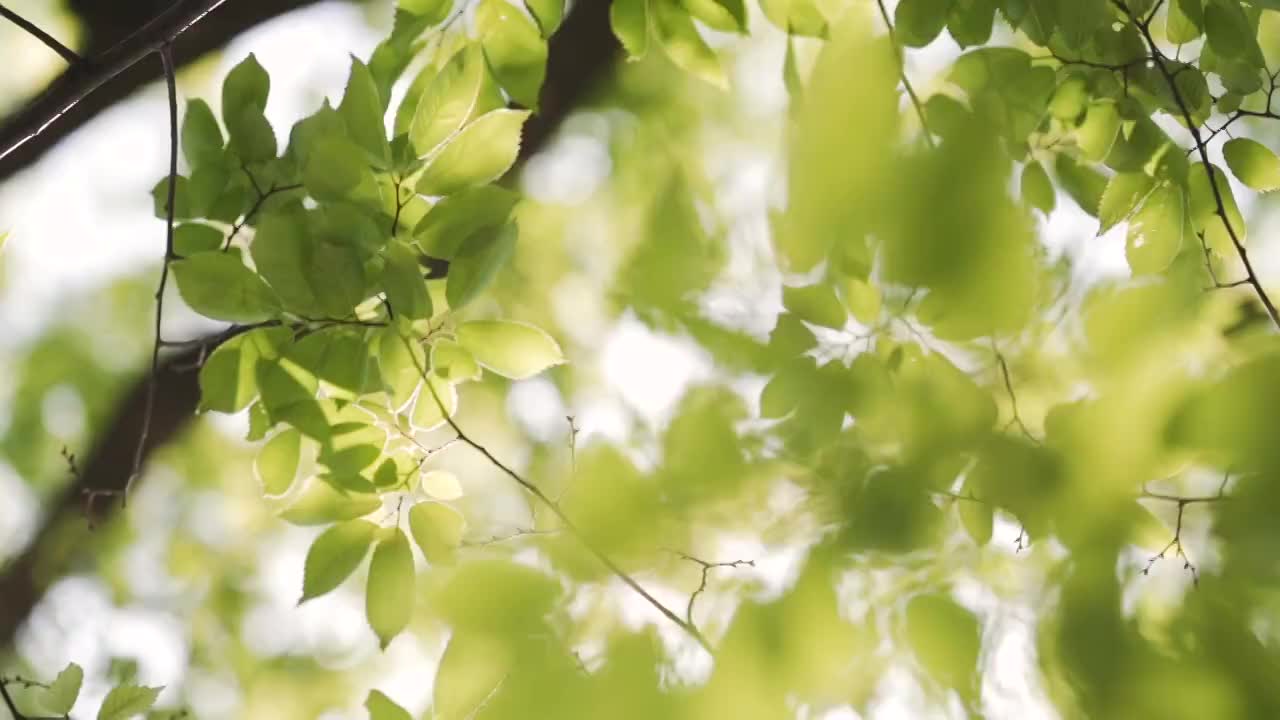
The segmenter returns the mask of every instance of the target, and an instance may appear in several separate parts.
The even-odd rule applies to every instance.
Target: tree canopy
[[[0,547],[0,621],[25,631],[0,680],[4,708],[17,720],[51,717],[686,718],[995,717],[1266,718],[1279,716],[1280,447],[1271,425],[1280,409],[1280,347],[1269,193],[1280,188],[1274,96],[1280,71],[1280,1],[1246,0],[397,0],[389,32],[367,57],[352,57],[344,89],[283,128],[266,113],[279,71],[249,53],[208,96],[183,99],[175,49],[220,3],[186,0],[117,44],[79,54],[7,9],[71,68],[0,133],[0,159],[36,138],[68,96],[87,96],[130,67],[160,58],[169,108],[168,171],[152,189],[157,265],[114,286],[87,321],[70,311],[16,357],[0,453],[46,507],[29,546]],[[153,605],[182,627],[183,649],[163,689],[136,653],[115,652],[109,665],[40,650],[42,609],[72,576],[91,577],[111,603]],[[59,434],[48,409],[69,391],[83,409],[87,431]],[[115,332],[142,375],[100,356],[103,334]],[[204,335],[171,337],[169,317],[185,308],[201,318]],[[130,569],[141,553],[160,553],[149,574]]]

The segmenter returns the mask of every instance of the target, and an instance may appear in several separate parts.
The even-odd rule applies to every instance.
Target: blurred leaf
[[[406,711],[380,691],[371,689],[366,699],[365,706],[369,713],[369,720],[412,720],[412,716]]]
[[[460,545],[466,526],[463,516],[457,511],[447,505],[436,502],[423,502],[414,505],[409,511],[409,521],[410,529],[416,543],[429,563],[451,565],[455,560],[456,550]]]
[[[981,632],[978,622],[972,614],[945,595],[916,595],[908,602],[906,612],[907,638],[918,659],[927,671],[945,686],[957,690],[964,699],[973,700],[977,693],[976,671],[981,644]]]
[[[299,469],[302,436],[295,430],[283,430],[266,443],[260,451],[255,462],[255,468],[266,495],[283,495],[292,485]]]
[[[53,715],[67,715],[74,705],[78,697],[82,686],[84,675],[83,668],[71,661],[39,695],[39,705],[47,712]]]

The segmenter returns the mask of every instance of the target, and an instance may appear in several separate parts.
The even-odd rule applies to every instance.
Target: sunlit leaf
[[[1226,142],[1221,149],[1227,164],[1232,173],[1246,185],[1255,190],[1266,192],[1280,188],[1280,160],[1270,149],[1258,142],[1247,138],[1236,138]]]
[[[84,675],[83,669],[77,664],[73,662],[68,664],[46,688],[40,693],[39,702],[42,708],[51,715],[62,716],[68,714],[74,705],[78,697],[82,686]]]
[[[460,513],[447,505],[436,502],[423,502],[415,505],[409,510],[409,519],[410,529],[415,541],[426,559],[433,564],[452,564],[466,528],[466,522]]]
[[[292,485],[297,473],[300,461],[301,443],[301,435],[295,430],[284,430],[267,442],[259,452],[255,462],[255,468],[266,495],[280,495],[286,492]]]
[[[547,45],[537,25],[506,0],[481,0],[475,11],[476,25],[488,64],[498,82],[516,102],[527,108],[536,110],[545,72],[547,57]],[[552,2],[543,2],[550,7]]]
[[[375,496],[338,489],[328,482],[317,478],[312,478],[290,506],[281,513],[281,518],[296,525],[318,525],[355,519],[368,514],[381,507],[381,501]]]
[[[413,610],[415,577],[414,562],[408,539],[399,528],[391,528],[389,534],[377,542],[370,565],[366,595],[366,616],[369,624],[377,636],[383,649],[407,626]]]
[[[430,163],[419,179],[416,188],[419,193],[430,195],[449,195],[470,187],[486,184],[502,176],[514,164],[519,152],[522,128],[529,115],[529,111],[500,109],[485,114],[468,124],[447,143],[444,148]]]
[[[322,533],[312,542],[305,559],[302,594],[298,604],[327,593],[337,588],[362,562],[373,542],[378,526],[365,520],[351,520],[334,525]]]
[[[131,685],[123,685],[112,688],[107,694],[100,708],[97,716],[97,720],[129,720],[150,710],[155,703],[162,688],[158,687],[147,687]]]
[[[457,330],[458,340],[482,366],[502,376],[514,379],[527,378],[566,361],[558,344],[548,333],[533,325],[521,322],[496,320],[492,321],[473,321],[460,325]]]

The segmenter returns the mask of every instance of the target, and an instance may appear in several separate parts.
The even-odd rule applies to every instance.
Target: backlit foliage
[[[312,532],[296,595],[299,604],[356,587],[380,650],[407,634],[445,638],[427,718],[788,718],[851,708],[864,718],[901,706],[918,715],[1025,717],[1048,707],[1064,718],[1264,718],[1280,716],[1279,488],[1280,318],[1271,299],[1265,194],[1280,188],[1274,96],[1280,68],[1280,1],[1244,0],[610,0],[610,26],[627,56],[580,125],[608,153],[609,172],[582,201],[558,202],[509,182],[526,122],[538,111],[552,37],[576,8],[559,0],[399,0],[394,29],[367,60],[353,58],[344,94],[280,133],[265,119],[271,72],[250,55],[227,75],[218,105],[192,99],[181,120],[182,173],[154,188],[156,216],[177,221],[169,267],[181,299],[200,315],[232,325],[199,372],[203,410],[247,414],[260,507]],[[541,439],[509,418],[503,402],[534,377],[566,399],[591,395],[601,327],[619,320],[677,339],[711,369],[657,418],[627,417],[622,439],[579,438],[574,419]],[[746,208],[726,200],[736,156],[763,155],[771,205]],[[47,687],[27,688],[21,700],[58,716],[73,706],[84,673],[74,664]],[[155,702],[153,689],[119,684],[99,717],[130,717]],[[373,720],[412,718],[376,682],[351,682]],[[210,564],[234,578],[253,551],[229,562],[186,538],[184,575]],[[1066,250],[1046,230],[1084,212],[1096,237]],[[1082,260],[1102,252],[1123,258],[1128,271],[1099,275]],[[785,109],[751,111],[766,85],[786,92]],[[227,587],[214,617],[241,622],[240,599]],[[20,401],[4,447],[28,447]],[[327,686],[299,716],[345,702]],[[21,388],[44,383],[34,359]],[[1013,626],[1028,636],[1008,661]],[[11,458],[24,472],[44,460]]]

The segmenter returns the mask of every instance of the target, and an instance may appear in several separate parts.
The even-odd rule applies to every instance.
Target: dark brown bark
[[[222,46],[237,35],[271,18],[313,3],[318,0],[150,0],[146,2],[109,2],[102,0],[78,0],[72,3],[88,32],[89,40],[82,53],[87,62],[69,67],[40,96],[0,123],[0,183],[34,163],[51,147],[104,110],[162,77],[159,59],[147,59],[158,43],[172,39],[173,59],[179,68]],[[74,102],[70,109],[59,115],[59,111]],[[40,133],[24,140],[35,129]],[[200,21],[187,27],[198,16]]]
[[[80,475],[49,503],[48,518],[24,553],[7,566],[0,577],[0,648],[11,644],[15,634],[53,581],[73,570],[77,561],[93,551],[88,521],[102,522],[110,518],[121,506],[117,495],[94,495],[124,488],[132,469],[132,458],[143,423],[148,376],[144,373],[133,383],[81,468]],[[579,0],[551,42],[546,80],[541,99],[541,112],[527,123],[521,151],[521,162],[543,147],[570,111],[581,105],[617,61],[620,50],[611,32],[608,17],[608,3],[603,0]],[[209,351],[236,333],[234,329],[209,338],[204,344],[165,359],[159,373],[151,430],[145,450],[148,458],[153,450],[173,440],[194,419],[198,401],[198,362]],[[86,500],[93,502],[90,514],[86,515]]]

